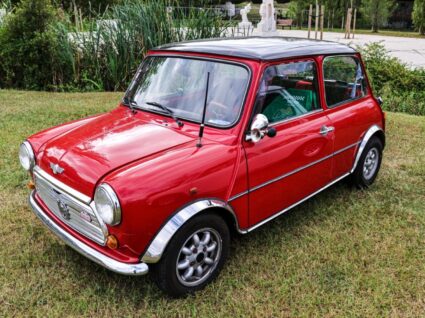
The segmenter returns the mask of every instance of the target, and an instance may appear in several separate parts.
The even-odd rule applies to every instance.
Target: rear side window
[[[328,107],[332,107],[354,99],[361,98],[367,94],[367,90],[366,79],[365,79],[360,61],[356,57],[350,56],[333,56],[329,57],[326,57],[323,63],[324,80],[326,100]]]
[[[264,72],[258,97],[256,103],[256,109],[267,117],[270,123],[274,123],[300,116],[316,110],[321,109],[317,92],[317,73],[314,61],[303,61],[301,62],[294,62],[275,65],[267,67]]]

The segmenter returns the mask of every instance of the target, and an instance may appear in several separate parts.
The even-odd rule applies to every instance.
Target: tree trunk
[[[372,19],[372,32],[374,33],[378,33],[379,30],[377,29],[379,28],[378,21],[378,13],[374,13]]]

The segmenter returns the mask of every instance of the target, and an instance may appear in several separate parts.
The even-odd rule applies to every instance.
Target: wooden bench
[[[286,27],[290,27],[288,28],[292,29],[293,20],[291,19],[278,19],[277,22],[277,27],[281,27],[283,29]]]

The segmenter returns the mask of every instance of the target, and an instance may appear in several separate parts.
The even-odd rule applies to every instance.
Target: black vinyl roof
[[[339,54],[352,54],[357,52],[352,48],[343,44],[334,42],[313,40],[290,37],[238,37],[234,38],[225,38],[209,39],[174,43],[168,44],[154,48],[153,50],[162,50],[173,52],[190,52],[212,54],[268,61],[284,58],[316,55]]]

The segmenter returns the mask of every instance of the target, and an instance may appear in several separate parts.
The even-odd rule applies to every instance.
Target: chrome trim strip
[[[297,202],[277,213],[264,220],[245,230],[242,230],[238,229],[238,233],[244,234],[248,233],[254,230],[275,218],[287,212],[293,208],[314,196],[329,187],[341,180],[350,174],[351,173],[347,173],[334,180],[318,190]]]
[[[280,180],[290,176],[294,174],[321,162],[332,157],[333,153],[331,154],[326,156],[308,164],[304,166],[298,168],[280,176],[270,180],[251,188],[248,192],[252,192],[257,190],[263,187]]]
[[[99,252],[77,239],[67,232],[48,217],[37,203],[34,197],[35,191],[32,191],[29,197],[29,203],[36,216],[55,234],[68,245],[81,254],[100,265],[116,273],[127,275],[142,275],[147,274],[149,269],[147,264],[143,263],[130,264],[117,261]]]
[[[370,139],[376,132],[381,131],[383,132],[383,129],[376,125],[377,124],[373,125],[367,130],[360,143],[354,163],[350,173],[353,173],[360,159],[362,153],[367,144]]]
[[[359,141],[357,142],[356,142],[350,145],[345,147],[338,150],[333,153],[334,156],[343,152],[358,145],[361,142]]]
[[[242,192],[235,195],[228,199],[228,202],[230,202],[249,193],[248,189],[247,191]]]
[[[184,224],[191,218],[198,213],[210,208],[221,208],[226,210],[232,214],[235,220],[237,228],[239,228],[237,224],[237,219],[232,208],[226,202],[216,199],[206,199],[204,200],[198,201],[191,204],[182,209],[173,216],[162,228],[156,235],[143,256],[141,260],[147,263],[154,263],[158,262],[163,254],[166,247],[173,236],[180,228]]]
[[[35,166],[34,169],[33,173],[39,175],[39,177],[46,180],[54,186],[58,191],[63,192],[73,197],[86,204],[86,205],[90,205],[91,200],[92,201],[90,197],[83,194],[79,192],[51,176],[40,168],[39,166]]]
[[[250,189],[246,191],[240,193],[232,197],[227,201],[230,202],[242,196],[259,189],[270,184],[283,179],[301,171],[314,165],[332,157],[358,145],[361,142],[357,142],[336,151],[329,155],[303,166],[296,169],[287,173],[265,182]]]

